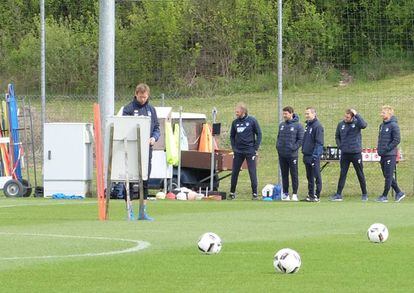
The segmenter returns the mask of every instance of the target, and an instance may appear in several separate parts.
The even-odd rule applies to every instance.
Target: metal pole
[[[178,158],[179,156],[177,175],[177,179],[178,189],[182,188],[181,187],[181,141],[182,117],[182,106],[180,106],[179,111],[179,129],[178,148]]]
[[[41,82],[41,124],[42,122],[41,129],[41,133],[42,145],[44,149],[44,127],[46,120],[46,91],[46,66],[45,64],[46,60],[45,49],[46,51],[45,40],[45,5],[44,0],[40,0],[40,10],[41,32],[41,74],[40,78]],[[43,181],[43,177],[44,173],[43,166],[42,162],[42,168],[41,172],[42,176],[42,183]],[[35,171],[36,174],[36,168]]]
[[[215,157],[214,140],[214,136],[212,133],[212,148],[211,159],[210,178],[210,191],[213,191],[214,180],[215,170]],[[216,121],[217,109],[214,107],[212,111],[213,123],[213,124],[217,122]]]
[[[282,114],[282,110],[283,88],[283,62],[282,64],[283,58],[283,47],[282,28],[283,22],[282,14],[283,16],[282,0],[278,0],[278,118],[279,124],[283,119]],[[278,172],[278,183],[281,184],[281,172],[280,167],[279,165]]]
[[[102,137],[104,144],[104,170],[106,170],[108,163],[109,142],[106,138],[109,132],[108,117],[114,115],[115,78],[115,0],[100,0],[99,5],[99,62],[98,85],[98,98],[100,106],[102,123]]]

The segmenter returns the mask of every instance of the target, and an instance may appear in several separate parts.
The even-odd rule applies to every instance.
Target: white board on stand
[[[141,168],[142,172],[142,179],[147,181],[148,177],[149,149],[150,130],[151,122],[151,118],[146,116],[113,116],[108,118],[108,122],[113,125],[114,129],[113,136],[112,164],[111,177],[112,181],[122,182],[126,181],[125,162],[125,154],[124,139],[127,138],[128,166],[129,182],[138,182],[138,143],[140,143],[141,149],[141,160],[142,164]],[[137,126],[140,126],[140,137],[137,141]]]

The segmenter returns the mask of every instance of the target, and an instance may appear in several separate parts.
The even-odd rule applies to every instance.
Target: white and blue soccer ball
[[[217,254],[221,251],[222,245],[222,241],[220,237],[216,234],[211,232],[207,232],[202,235],[201,236],[198,241],[198,248],[202,253],[209,254]]]
[[[367,236],[370,241],[376,243],[381,243],[385,242],[388,238],[389,234],[387,227],[383,224],[379,223],[373,223],[369,228],[367,232]]]
[[[301,258],[299,254],[294,250],[289,248],[285,248],[280,250],[275,254],[273,263],[274,267],[277,272],[289,274],[292,273],[292,274],[298,272],[301,266]]]

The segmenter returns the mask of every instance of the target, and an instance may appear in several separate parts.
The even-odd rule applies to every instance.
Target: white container
[[[45,123],[44,128],[44,197],[50,197],[56,193],[62,193],[66,195],[91,196],[91,185],[93,173],[92,143],[93,137],[92,125],[88,123]]]

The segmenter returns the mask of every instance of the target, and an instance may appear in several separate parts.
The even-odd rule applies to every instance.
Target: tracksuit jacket
[[[358,114],[354,116],[353,121],[349,122],[342,121],[338,124],[335,135],[336,143],[341,152],[347,154],[354,154],[361,153],[362,149],[362,144],[361,129],[365,129],[367,126],[367,124],[361,116]]]
[[[298,151],[302,144],[304,134],[304,130],[302,126],[299,122],[299,116],[293,113],[293,118],[290,120],[281,122],[279,126],[279,130],[277,138],[276,146],[279,156],[286,157],[298,157]]]
[[[382,157],[391,156],[397,156],[397,147],[400,142],[400,130],[396,116],[392,116],[389,121],[384,121],[380,126],[379,131],[377,151],[378,149],[378,155]]]

